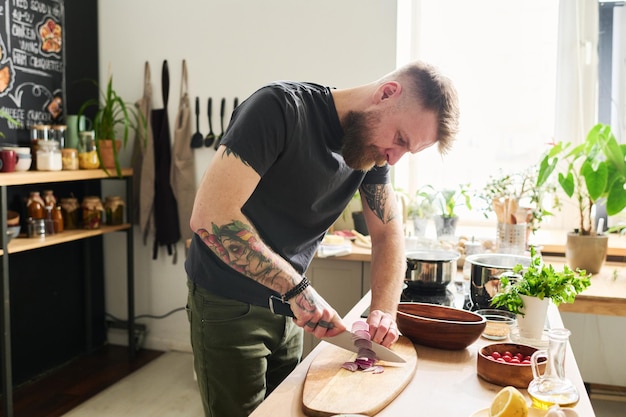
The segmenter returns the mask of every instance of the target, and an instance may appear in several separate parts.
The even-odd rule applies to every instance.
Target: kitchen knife
[[[345,331],[334,337],[328,337],[322,338],[322,340],[347,350],[357,353],[359,349],[355,346],[354,341],[359,337],[348,331]],[[372,341],[371,344],[371,349],[375,352],[377,359],[390,362],[406,363],[406,360],[391,350],[379,344]],[[269,308],[273,313],[291,317],[295,317],[288,302],[283,301],[281,298],[271,295],[269,298]]]
[[[359,349],[355,345],[354,341],[359,337],[348,331],[344,331],[338,335],[331,337],[324,337],[322,340],[347,350],[358,353]],[[399,355],[384,346],[372,341],[371,344],[371,350],[375,352],[377,359],[383,361],[404,363],[407,361]]]

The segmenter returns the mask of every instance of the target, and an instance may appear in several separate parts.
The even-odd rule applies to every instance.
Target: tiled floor
[[[192,357],[191,353],[173,352],[167,352],[116,384],[64,415],[63,417],[113,417],[122,416],[145,417],[203,417],[202,407],[196,384],[193,378]],[[592,398],[593,406],[597,417],[626,417],[626,402],[598,400]]]

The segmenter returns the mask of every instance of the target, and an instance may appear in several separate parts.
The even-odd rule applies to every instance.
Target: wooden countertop
[[[416,374],[408,385],[395,400],[379,413],[378,417],[413,415],[448,417],[468,417],[476,411],[488,407],[496,394],[502,387],[488,383],[478,377],[476,373],[477,353],[480,348],[493,342],[481,338],[466,349],[459,351],[446,351],[421,346],[417,346],[418,361]],[[268,398],[252,413],[250,417],[284,417],[305,416],[302,410],[302,390],[307,371],[314,357],[329,345],[322,341]],[[580,416],[591,417],[595,416],[576,362],[570,347],[568,345],[566,361],[566,377],[573,381],[582,397],[575,408]],[[370,292],[344,317],[348,328],[370,304]],[[548,314],[549,323],[552,328],[563,326],[558,310],[552,304]],[[525,390],[521,390],[526,397],[530,401]]]

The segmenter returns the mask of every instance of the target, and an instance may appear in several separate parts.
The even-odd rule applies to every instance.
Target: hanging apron
[[[179,223],[179,228],[182,241],[185,242],[192,237],[193,233],[189,225],[196,190],[195,169],[195,160],[193,150],[190,145],[191,131],[191,116],[190,102],[188,94],[188,78],[186,60],[182,61],[182,70],[180,100],[178,112],[176,118],[174,132],[173,155],[170,180],[178,208]]]
[[[154,135],[154,178],[154,218],[156,229],[156,233],[153,248],[153,259],[157,258],[158,246],[166,246],[169,255],[173,255],[173,264],[177,262],[176,244],[180,239],[179,219],[177,205],[170,181],[171,163],[171,146],[169,124],[167,110],[169,91],[169,73],[166,59],[162,69],[162,83],[163,109],[152,110],[151,114],[152,118],[151,122]]]
[[[132,163],[134,175],[133,180],[133,193],[135,212],[133,215],[133,221],[140,226],[142,236],[144,245],[147,244],[148,236],[155,234],[154,215],[154,177],[155,173],[154,164],[154,142],[151,119],[153,96],[150,67],[146,61],[144,71],[144,88],[143,97],[139,99],[136,103],[137,108],[147,123],[147,133],[142,129],[138,129],[134,145],[132,159]]]

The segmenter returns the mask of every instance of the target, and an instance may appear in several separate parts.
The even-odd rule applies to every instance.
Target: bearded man
[[[301,359],[303,330],[319,338],[336,336],[347,328],[339,315],[315,290],[304,275],[326,232],[359,190],[372,245],[371,268],[371,306],[367,321],[372,340],[389,348],[399,337],[395,319],[406,267],[402,219],[390,180],[389,170],[406,152],[415,153],[436,144],[442,154],[449,149],[458,130],[458,99],[452,83],[432,66],[415,61],[370,83],[346,89],[335,89],[311,83],[280,81],[262,87],[236,108],[221,143],[198,188],[190,223],[194,234],[185,264],[189,285],[188,308],[195,369],[206,416],[248,416],[295,367]]]

